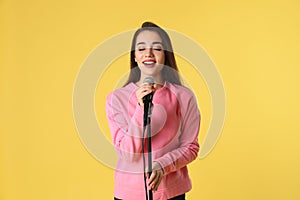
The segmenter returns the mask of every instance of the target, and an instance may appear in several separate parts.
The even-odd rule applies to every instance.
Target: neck
[[[162,80],[162,76],[151,76],[156,84],[158,84],[163,85],[164,83],[163,78]],[[146,77],[151,77],[149,76],[144,76],[142,74],[140,79],[136,84],[140,86],[142,85],[144,80]]]

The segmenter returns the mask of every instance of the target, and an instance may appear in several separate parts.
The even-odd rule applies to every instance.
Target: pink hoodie
[[[164,86],[155,92],[153,99],[153,107],[151,120],[152,136],[152,158],[163,167],[164,175],[157,191],[153,193],[153,200],[165,200],[187,192],[192,188],[191,181],[188,174],[187,164],[193,161],[197,156],[199,150],[199,146],[197,138],[200,124],[200,114],[197,106],[197,102],[192,92],[185,87],[165,82]],[[118,160],[115,172],[115,181],[114,196],[121,199],[128,200],[140,200],[145,199],[145,195],[143,173],[142,148],[143,114],[143,107],[139,106],[135,93],[138,88],[134,83],[130,83],[124,87],[116,90],[107,96],[106,110],[113,142],[118,155]],[[145,154],[146,164],[147,167],[147,154]]]

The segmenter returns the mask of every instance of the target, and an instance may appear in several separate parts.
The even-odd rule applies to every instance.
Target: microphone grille
[[[143,82],[143,83],[147,83],[154,84],[155,83],[153,78],[151,77],[146,77]]]

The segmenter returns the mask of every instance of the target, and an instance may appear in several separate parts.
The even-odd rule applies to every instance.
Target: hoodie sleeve
[[[161,157],[154,160],[159,163],[162,167],[165,175],[175,171],[185,166],[196,158],[199,150],[198,135],[200,124],[200,114],[199,110],[197,106],[197,102],[193,94],[190,98],[182,98],[181,107],[182,118],[181,123],[181,133],[179,139],[179,147],[165,154]]]
[[[113,143],[119,157],[130,161],[134,161],[140,157],[142,147],[141,144],[143,120],[143,108],[137,104],[133,113],[134,113],[132,117],[129,116],[128,103],[124,103],[114,92],[109,94],[106,100],[106,112],[112,138]]]

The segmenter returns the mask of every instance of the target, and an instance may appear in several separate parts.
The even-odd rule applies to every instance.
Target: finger
[[[164,174],[160,164],[156,162],[153,162],[153,171],[155,174],[155,178],[150,184],[152,185],[148,187],[152,188],[153,191],[156,191],[158,188],[162,180],[163,176],[163,174]]]
[[[146,91],[153,91],[154,89],[155,88],[148,86],[150,87],[142,87],[137,90],[137,93],[142,93]]]
[[[157,190],[160,183],[162,179],[162,177],[160,173],[157,173],[156,177],[155,178],[151,184],[150,185],[150,189],[151,187],[153,191],[156,191]]]
[[[148,167],[146,167],[145,170],[146,178],[149,179]]]
[[[154,189],[156,191],[158,188],[161,182],[162,178],[162,173],[161,176],[160,174],[156,185]]]
[[[160,181],[160,174],[159,173],[155,171],[155,173],[153,173],[153,178],[151,181],[152,176],[151,178],[150,176],[149,183],[150,188],[154,189],[157,188],[158,185]]]
[[[151,90],[149,90],[139,93],[136,94],[138,101],[141,106],[143,106],[143,99],[144,97],[152,92]]]
[[[153,191],[154,190],[157,184],[157,180],[158,182],[157,178],[159,177],[155,177],[151,182],[149,182],[148,186],[149,184],[149,189],[150,187]]]
[[[153,88],[152,87],[152,85],[143,85],[136,91],[141,91],[145,90]]]
[[[138,91],[136,94],[136,96],[140,97],[141,96],[145,94],[145,93],[149,93],[152,91],[150,90],[141,90],[143,91]]]
[[[146,90],[148,91],[145,91],[140,94],[139,93],[138,99],[140,99],[140,100],[144,98],[142,97],[144,97],[152,92],[151,90]]]
[[[139,90],[140,92],[141,93],[147,91],[152,91],[154,89],[151,87],[144,87]]]
[[[141,90],[146,89],[152,89],[153,87],[153,85],[142,85],[140,88]]]
[[[158,178],[158,180],[156,186],[154,190],[156,191],[158,188],[162,180],[163,176],[163,175],[161,172]]]
[[[148,85],[150,84],[146,85],[142,85],[137,91],[136,94],[138,95],[148,91],[150,92],[154,92],[155,90],[153,86],[154,85]]]
[[[150,176],[149,180],[148,181],[148,182],[149,187],[155,179],[156,177],[156,171],[153,171]],[[147,173],[148,175],[149,177],[149,173]]]
[[[146,89],[151,89],[151,90],[155,89],[155,85],[153,84],[144,84],[146,85],[142,85],[141,88]]]
[[[153,88],[145,88],[139,92],[141,94],[147,92],[152,93],[150,92],[155,92],[155,89]]]

